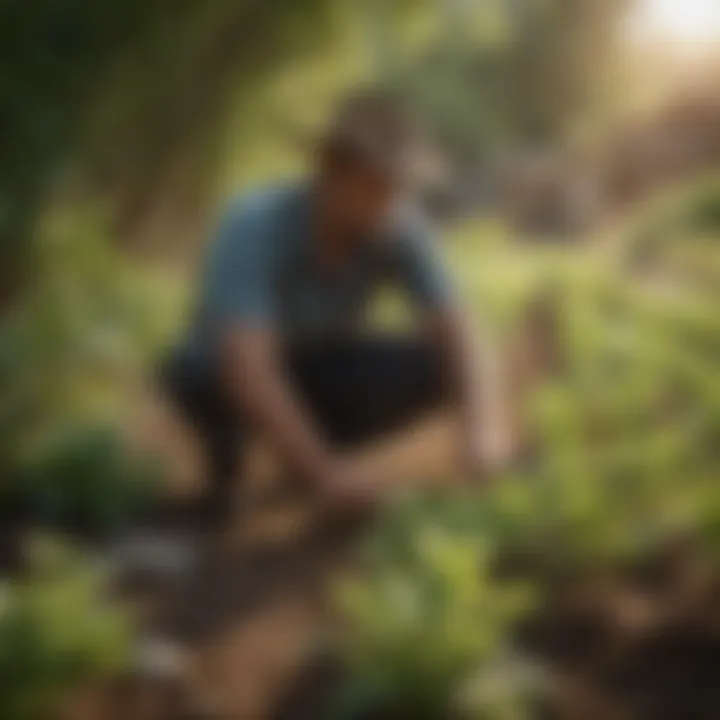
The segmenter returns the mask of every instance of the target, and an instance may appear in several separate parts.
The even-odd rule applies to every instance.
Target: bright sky
[[[656,39],[670,41],[689,46],[694,45],[705,48],[709,45],[716,44],[720,45],[720,0],[638,0],[638,6],[632,17],[631,26],[632,34],[648,40]]]

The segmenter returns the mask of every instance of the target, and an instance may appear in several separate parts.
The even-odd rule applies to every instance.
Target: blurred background
[[[720,104],[720,4],[712,0],[85,0],[0,3],[0,717],[10,720],[214,717],[253,718],[319,718],[708,718],[720,717]],[[115,541],[165,495],[192,493],[201,472],[192,439],[164,409],[152,390],[154,365],[181,328],[193,301],[195,268],[221,208],[237,192],[303,171],[308,137],[347,91],[374,81],[395,88],[416,105],[437,147],[423,203],[442,229],[443,253],[478,314],[495,329],[517,378],[514,411],[521,420],[527,452],[510,475],[486,490],[467,490],[449,465],[442,421],[368,453],[368,459],[394,469],[403,498],[349,544],[312,526],[312,508],[250,502],[233,537],[215,552],[202,578],[165,580],[141,591],[117,580]],[[149,635],[173,638],[173,647],[138,653]],[[402,322],[393,303],[380,300],[378,323]]]

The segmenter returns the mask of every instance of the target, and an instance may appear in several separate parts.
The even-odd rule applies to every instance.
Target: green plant
[[[25,578],[10,581],[3,586],[0,604],[0,717],[16,720],[35,720],[55,711],[67,694],[84,683],[121,670],[128,655],[131,626],[125,614],[104,599],[105,582],[101,573],[67,547],[47,539],[34,542],[30,552],[29,567]]]
[[[467,251],[484,274],[465,279],[484,316],[500,320],[509,328],[538,291],[550,284],[558,304],[556,338],[564,372],[544,380],[526,400],[526,420],[535,440],[534,458],[527,468],[493,486],[455,496],[429,494],[392,508],[374,530],[366,550],[364,571],[349,584],[340,601],[348,622],[346,649],[352,678],[349,708],[389,707],[413,718],[447,718],[457,694],[475,687],[469,717],[493,718],[522,717],[525,682],[507,669],[507,650],[513,646],[515,631],[537,600],[554,596],[569,578],[617,577],[642,560],[656,556],[679,539],[696,538],[695,551],[718,560],[720,393],[717,376],[720,345],[716,290],[680,275],[661,285],[639,281],[609,255],[590,249],[570,260],[526,253],[516,261],[501,245]],[[706,245],[696,247],[701,258],[712,259]],[[493,697],[493,689],[510,686],[511,690]],[[459,259],[466,248],[454,248]]]
[[[124,445],[116,430],[102,426],[92,426],[64,432],[38,450],[17,487],[32,518],[56,527],[103,533],[117,531],[143,511],[155,496],[157,480],[156,468],[148,459],[133,456]]]
[[[529,609],[533,599],[526,586],[515,583],[497,583],[492,578],[493,550],[484,544],[481,534],[461,530],[462,520],[445,515],[441,519],[424,517],[424,508],[412,506],[399,509],[388,517],[379,532],[387,543],[381,557],[378,543],[368,549],[371,572],[359,580],[347,581],[342,588],[341,605],[348,622],[347,637],[348,657],[353,673],[354,707],[347,711],[349,715],[365,702],[415,718],[442,718],[451,710],[465,684],[480,671],[496,666],[510,650],[507,644],[508,630],[518,616]]]
[[[120,424],[133,396],[127,389],[134,385],[160,347],[171,322],[168,312],[157,309],[168,301],[158,277],[127,261],[109,242],[100,217],[64,217],[59,212],[38,237],[34,265],[35,289],[5,310],[0,319],[0,484],[5,484],[30,459],[69,426],[101,422]]]

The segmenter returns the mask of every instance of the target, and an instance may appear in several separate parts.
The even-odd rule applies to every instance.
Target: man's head
[[[351,96],[341,107],[320,143],[318,153],[322,188],[325,200],[335,218],[353,232],[370,233],[383,225],[412,187],[419,143],[419,132],[413,116],[405,105],[391,94],[377,91],[367,91]]]

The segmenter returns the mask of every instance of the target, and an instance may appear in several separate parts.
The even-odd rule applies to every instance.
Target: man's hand
[[[363,516],[369,514],[377,507],[379,500],[379,483],[360,468],[347,461],[340,460],[331,462],[318,476],[316,487],[322,503],[329,512],[343,516]]]
[[[224,357],[228,387],[243,408],[255,419],[294,467],[308,480],[321,499],[322,504],[332,513],[348,516],[366,514],[375,507],[377,498],[377,483],[372,482],[365,472],[345,460],[337,458],[326,444],[288,382],[278,360],[275,338],[271,332],[237,329],[226,336]]]
[[[481,431],[473,432],[465,443],[463,457],[463,469],[473,477],[484,479],[498,474],[507,469],[511,463],[515,454],[515,441],[510,432],[498,426],[494,426]]]

